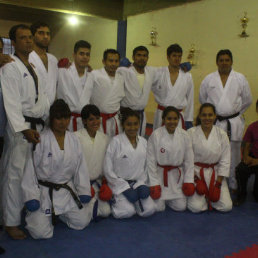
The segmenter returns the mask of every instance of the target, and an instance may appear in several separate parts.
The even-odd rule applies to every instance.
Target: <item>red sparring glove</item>
[[[216,181],[215,185],[210,189],[209,194],[209,198],[211,202],[215,202],[219,201],[221,192],[221,184],[222,186],[221,182]]]
[[[58,68],[69,68],[70,64],[70,62],[68,58],[61,58],[58,62]]]
[[[93,187],[91,185],[91,197],[93,198],[95,195],[95,191]]]
[[[107,180],[104,178],[103,177],[102,184],[102,185],[99,190],[99,199],[103,201],[107,201],[111,200],[112,196],[112,191],[108,185],[107,184]]]
[[[155,200],[156,200],[160,198],[161,196],[161,186],[159,185],[155,185],[157,186],[151,186],[150,189],[150,195],[154,201]]]
[[[200,195],[204,195],[206,193],[207,189],[205,182],[197,177],[198,176],[195,176],[196,190],[196,192]]]
[[[191,196],[193,195],[195,191],[195,187],[193,183],[184,183],[182,187],[182,190],[185,196]]]

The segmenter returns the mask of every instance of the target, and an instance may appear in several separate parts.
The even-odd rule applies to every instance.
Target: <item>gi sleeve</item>
[[[245,77],[245,76],[242,75],[241,82],[243,86],[241,95],[242,99],[242,104],[240,112],[242,115],[251,104],[252,102],[252,97],[249,84]]]
[[[207,102],[208,96],[207,92],[208,84],[208,78],[206,77],[202,82],[200,86],[199,97],[199,102],[202,104]]]
[[[188,84],[189,86],[186,96],[187,100],[187,105],[184,112],[184,117],[185,121],[193,121],[194,105],[194,86],[192,76],[189,72]]]

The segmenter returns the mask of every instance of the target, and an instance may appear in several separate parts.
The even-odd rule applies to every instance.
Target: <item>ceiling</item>
[[[186,3],[197,1],[200,0],[0,0],[0,15],[1,19],[10,20],[14,20],[26,22],[33,22],[39,19],[42,20],[42,15],[49,22],[54,21],[58,23],[60,21],[69,14],[76,14],[82,16],[88,16],[101,17],[116,20],[126,19],[126,17],[159,9]]]

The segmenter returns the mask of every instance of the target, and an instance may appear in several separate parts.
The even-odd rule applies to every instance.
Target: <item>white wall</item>
[[[192,43],[196,45],[198,62],[196,66],[192,68],[192,73],[195,85],[195,115],[199,106],[198,98],[199,86],[203,78],[209,73],[217,70],[215,59],[218,50],[229,48],[233,54],[234,63],[233,68],[246,76],[250,84],[254,100],[252,105],[245,114],[247,124],[257,119],[255,111],[255,103],[258,96],[258,79],[257,75],[258,51],[258,15],[258,0],[204,0],[199,2],[191,3],[130,17],[128,18],[127,39],[127,56],[131,58],[133,47],[140,45],[146,45],[150,51],[149,65],[159,66],[163,65],[167,65],[166,54],[166,49],[170,44],[177,43],[181,45],[184,51],[183,61],[185,61]],[[240,19],[244,14],[246,10],[249,20],[247,31],[251,36],[245,39],[238,36],[241,32],[241,26]],[[152,95],[147,108],[148,122],[152,122],[154,112],[156,105]],[[153,26],[157,28],[158,36],[158,46],[154,47],[150,45],[150,32]]]

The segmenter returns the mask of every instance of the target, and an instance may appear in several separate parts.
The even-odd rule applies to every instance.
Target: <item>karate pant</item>
[[[166,205],[170,208],[175,211],[182,211],[186,210],[187,204],[186,198],[177,198],[179,199],[167,200],[160,200],[162,199],[155,200],[156,210],[156,211],[160,212],[165,210]]]
[[[162,115],[163,111],[157,108],[155,113],[153,126],[153,130],[154,130],[162,126]],[[182,128],[181,117],[179,120],[178,127],[181,128]]]
[[[118,134],[119,134],[123,132],[120,120],[118,114],[115,115],[115,116],[109,119],[107,119],[106,124],[106,134],[110,137],[112,137],[116,135],[116,124],[117,122],[118,130]],[[100,131],[104,133],[103,126],[102,127],[102,123],[101,121]]]
[[[115,195],[114,199],[114,203],[112,204],[111,209],[112,215],[116,218],[127,218],[131,217],[136,213],[140,216],[144,217],[151,216],[155,211],[155,206],[154,202],[151,198],[149,195],[149,197],[145,199],[141,199],[142,206],[144,211],[141,211],[139,204],[139,201],[133,204],[127,200],[125,196],[122,193],[118,195]]]
[[[32,144],[29,144],[26,139],[25,140],[22,133],[12,134],[10,128],[8,128],[6,138],[5,136],[6,147],[3,159],[3,169],[4,169],[2,185],[2,193],[3,219],[5,226],[16,226],[20,225],[21,217],[21,211],[24,205],[22,197],[23,196],[21,187],[21,183],[23,175],[26,159],[27,161],[27,156],[32,149]]]
[[[52,216],[47,216],[40,209],[34,212],[28,212],[25,218],[26,224],[26,228],[34,239],[45,239],[53,237],[54,226],[52,224]],[[77,207],[73,208],[72,210],[60,215],[59,214],[59,218],[71,228],[77,230],[82,230],[88,225],[91,220],[92,214],[92,204],[83,204],[82,210]]]
[[[231,164],[230,169],[229,184],[229,188],[233,189],[237,189],[237,182],[235,172],[235,170],[237,166],[241,161],[241,142],[236,141],[232,141],[230,142],[231,148]]]
[[[232,210],[232,202],[229,191],[227,183],[227,180],[224,178],[222,182],[221,189],[221,193],[220,198],[218,202],[211,202],[211,206],[217,210],[223,212],[227,212]],[[206,200],[205,195],[199,195],[196,191],[193,196],[187,198],[187,206],[189,210],[195,213],[201,212],[207,210],[208,208],[208,204]],[[207,186],[209,186],[212,173],[212,172],[211,168],[209,171],[204,171],[204,175]]]
[[[111,213],[111,209],[110,205],[108,201],[103,201],[98,198],[99,188],[97,184],[95,183],[93,183],[92,185],[93,189],[94,187],[95,193],[94,199],[93,197],[91,201],[92,202],[93,210],[94,208],[94,204],[96,207],[96,201],[98,202],[97,207],[97,216],[104,217],[108,217]],[[93,215],[94,217],[94,213],[93,211]]]

